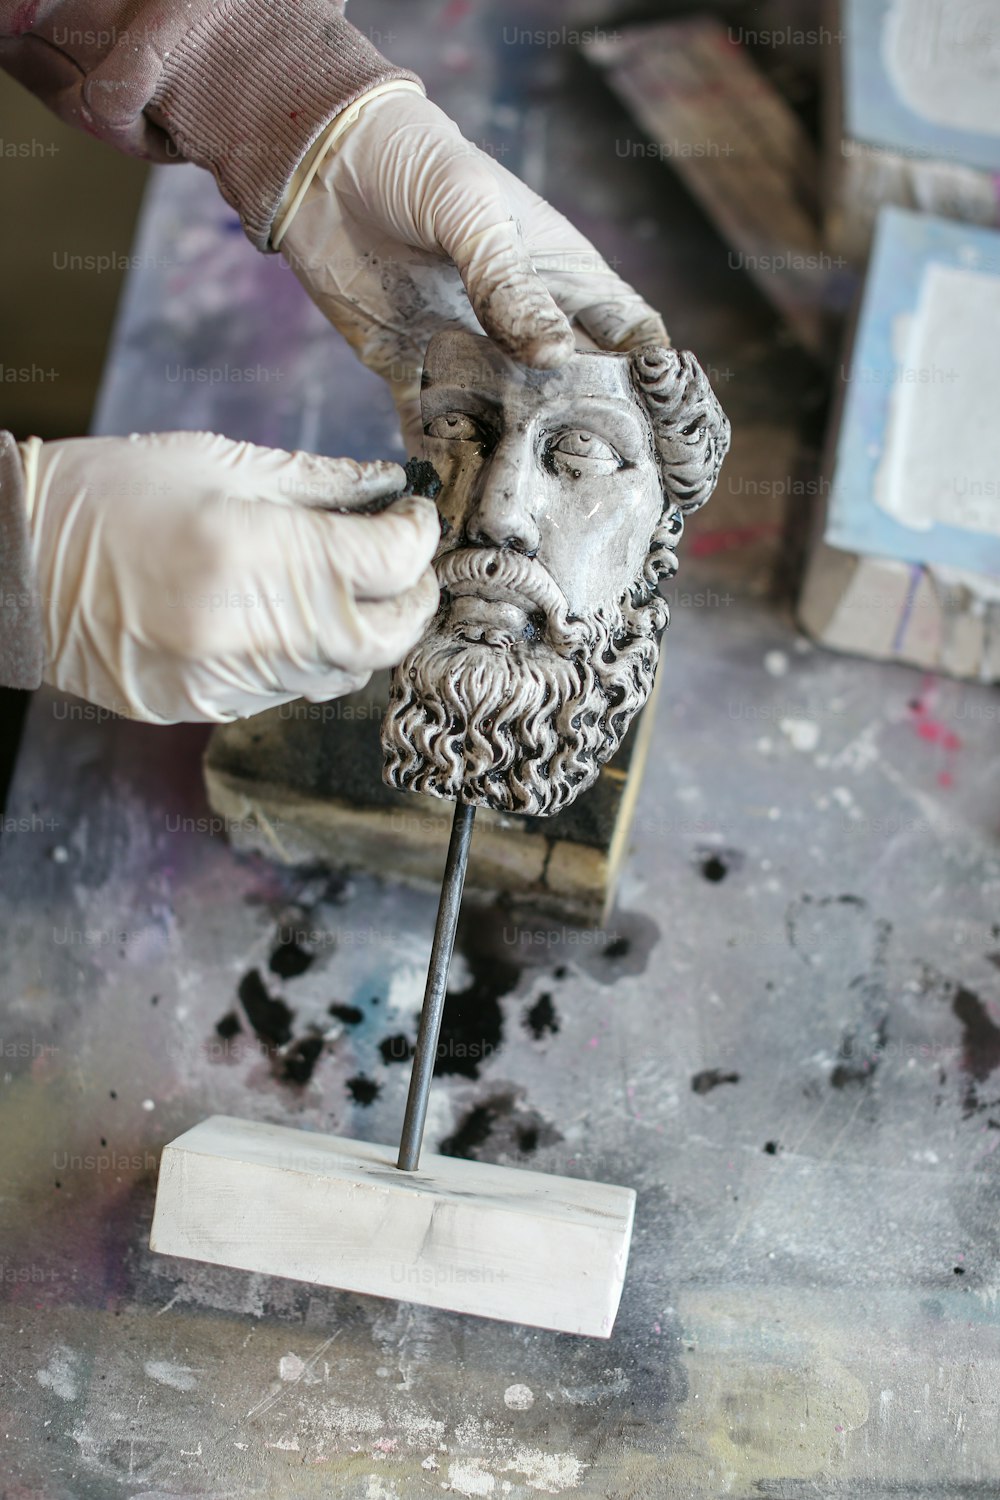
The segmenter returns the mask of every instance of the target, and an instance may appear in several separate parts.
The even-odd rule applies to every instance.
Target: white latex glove
[[[331,128],[331,145],[304,192],[297,195],[276,228],[275,241],[312,298],[367,365],[390,382],[411,452],[420,434],[419,381],[427,341],[442,326],[462,326],[487,333],[518,362],[538,368],[557,368],[575,352],[571,318],[600,348],[613,350],[669,341],[660,317],[612,271],[587,239],[532,190],[462,136],[452,119],[410,87],[383,90],[361,106],[355,123]]]
[[[342,514],[402,490],[406,478],[401,467],[268,449],[206,433],[177,433],[22,444],[34,560],[44,622],[47,682],[125,716],[158,723],[231,720],[302,697],[319,702],[361,687],[374,668],[395,664],[422,632],[437,606],[438,589],[429,564],[439,539],[437,510],[428,500],[405,498],[378,514]]]

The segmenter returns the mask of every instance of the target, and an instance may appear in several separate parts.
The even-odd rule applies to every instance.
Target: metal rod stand
[[[418,1167],[429,1095],[434,1069],[447,989],[447,984],[462,898],[475,812],[475,807],[457,802],[455,809],[441,893],[412,1069],[397,1166],[403,1171],[415,1171]]]

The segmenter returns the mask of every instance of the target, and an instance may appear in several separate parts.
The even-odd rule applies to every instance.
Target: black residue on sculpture
[[[604,958],[608,960],[618,960],[627,956],[630,950],[629,940],[623,936],[618,936],[606,944],[602,951]]]
[[[414,1045],[404,1033],[398,1033],[384,1038],[379,1044],[379,1049],[383,1062],[387,1065],[394,1063],[407,1062],[413,1057],[415,1049]]]
[[[413,495],[436,500],[442,488],[442,481],[433,464],[425,459],[413,457],[407,460],[405,467],[406,483],[402,494]]]
[[[286,1044],[291,1038],[291,1024],[293,1013],[284,1001],[270,997],[259,970],[254,969],[245,974],[239,984],[238,996],[247,1018],[257,1036],[264,1042],[278,1046]]]
[[[281,1077],[285,1081],[300,1085],[307,1083],[311,1077],[324,1045],[322,1036],[307,1036],[295,1041],[282,1057],[281,1064]]]
[[[229,1040],[242,1031],[242,1026],[239,1018],[235,1011],[230,1011],[217,1022],[215,1029],[218,1036],[225,1040]]]
[[[366,1107],[372,1104],[380,1092],[380,1084],[362,1074],[358,1074],[347,1081],[346,1086],[353,1100],[358,1104]]]
[[[772,1140],[765,1143],[763,1149],[766,1154],[772,1155],[776,1155],[780,1148],[778,1142]]]
[[[306,972],[313,963],[315,955],[309,952],[294,940],[288,940],[278,945],[270,955],[269,966],[271,972],[283,979],[295,978]]]
[[[364,1018],[362,1010],[355,1006],[334,1002],[328,1008],[328,1013],[346,1025],[356,1025],[361,1023]]]
[[[725,1072],[719,1069],[702,1070],[691,1077],[691,1091],[702,1095],[707,1094],[717,1087],[722,1084],[738,1084],[741,1076],[738,1072]]]
[[[526,1027],[536,1040],[541,1040],[546,1033],[555,1034],[560,1030],[560,1022],[550,994],[546,992],[540,996],[533,1006],[525,1010],[523,1019]]]

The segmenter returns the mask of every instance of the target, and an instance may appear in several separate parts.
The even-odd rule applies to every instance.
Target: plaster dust
[[[144,1373],[154,1381],[179,1391],[190,1391],[195,1389],[198,1383],[195,1371],[189,1367],[162,1360],[149,1360],[144,1363]]]
[[[49,1389],[63,1401],[74,1401],[79,1393],[75,1367],[78,1357],[73,1351],[63,1346],[54,1350],[47,1365],[36,1372],[36,1379],[39,1385]]]

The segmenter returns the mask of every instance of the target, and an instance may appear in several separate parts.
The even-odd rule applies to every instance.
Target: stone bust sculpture
[[[395,671],[383,726],[384,780],[391,786],[514,813],[545,816],[562,810],[596,779],[651,690],[668,610],[656,587],[677,569],[675,550],[685,515],[709,499],[729,444],[729,424],[700,366],[690,353],[650,346],[628,354],[579,353],[557,372],[530,372],[514,364],[485,337],[449,329],[434,336],[427,349],[421,386],[426,455],[440,475],[443,536],[435,564],[442,592],[440,609],[428,631]]]

